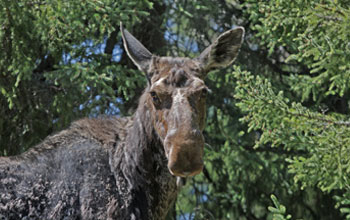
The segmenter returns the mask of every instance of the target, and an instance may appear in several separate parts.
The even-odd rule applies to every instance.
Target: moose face
[[[165,153],[168,159],[168,169],[172,175],[183,177],[192,176],[201,172],[203,168],[203,160],[204,138],[202,133],[205,123],[206,110],[205,106],[208,89],[204,82],[204,79],[209,70],[219,67],[227,66],[233,62],[239,51],[244,35],[244,29],[240,27],[233,29],[222,34],[215,40],[213,44],[203,51],[201,55],[195,59],[183,58],[162,57],[154,56],[135,38],[126,30],[121,26],[121,30],[125,48],[129,56],[138,67],[141,70],[146,73],[149,84],[146,90],[147,99],[147,107],[150,111],[154,128],[163,143]]]
[[[183,58],[166,58],[155,58],[154,69],[156,73],[152,75],[150,88],[148,92],[149,95],[148,104],[153,113],[153,121],[154,127],[163,143],[168,162],[169,171],[174,175],[179,176],[190,176],[199,173],[203,167],[203,156],[204,138],[202,134],[205,122],[205,100],[208,89],[200,77],[200,66],[198,62]]]

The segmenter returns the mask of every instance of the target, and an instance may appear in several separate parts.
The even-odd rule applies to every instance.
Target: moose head
[[[153,127],[162,143],[168,160],[167,164],[170,174],[181,177],[193,176],[201,172],[203,168],[203,160],[204,138],[202,133],[205,125],[206,113],[206,96],[209,90],[203,81],[210,70],[228,66],[234,61],[238,54],[244,37],[244,27],[237,27],[223,33],[195,59],[177,57],[161,57],[154,55],[150,52],[133,36],[121,25],[121,31],[125,49],[128,55],[137,67],[146,74],[148,85],[145,91],[146,99],[146,106],[151,115]]]

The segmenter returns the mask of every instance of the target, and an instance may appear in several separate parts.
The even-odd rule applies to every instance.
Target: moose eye
[[[150,91],[151,98],[152,96],[152,101],[155,103],[159,103],[160,101],[160,100],[156,92],[152,91],[151,93]]]
[[[205,89],[202,89],[201,93],[201,97],[205,98],[206,97],[208,93],[208,89],[207,88],[203,88]]]

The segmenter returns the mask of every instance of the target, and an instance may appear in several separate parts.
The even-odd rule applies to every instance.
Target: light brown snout
[[[191,134],[183,134],[183,130],[170,135],[168,135],[165,141],[165,144],[169,150],[168,153],[168,168],[171,174],[177,176],[183,177],[192,176],[199,174],[203,169],[203,161],[204,138],[199,130],[196,130],[189,133]]]

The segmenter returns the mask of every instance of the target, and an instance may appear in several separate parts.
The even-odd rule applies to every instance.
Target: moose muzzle
[[[177,176],[185,177],[189,176],[193,176],[200,173],[203,168],[203,156],[204,142],[204,138],[200,130],[196,129],[189,131],[185,129],[178,129],[175,131],[170,131],[165,140],[165,144],[169,150],[168,153],[168,168],[171,174]]]

